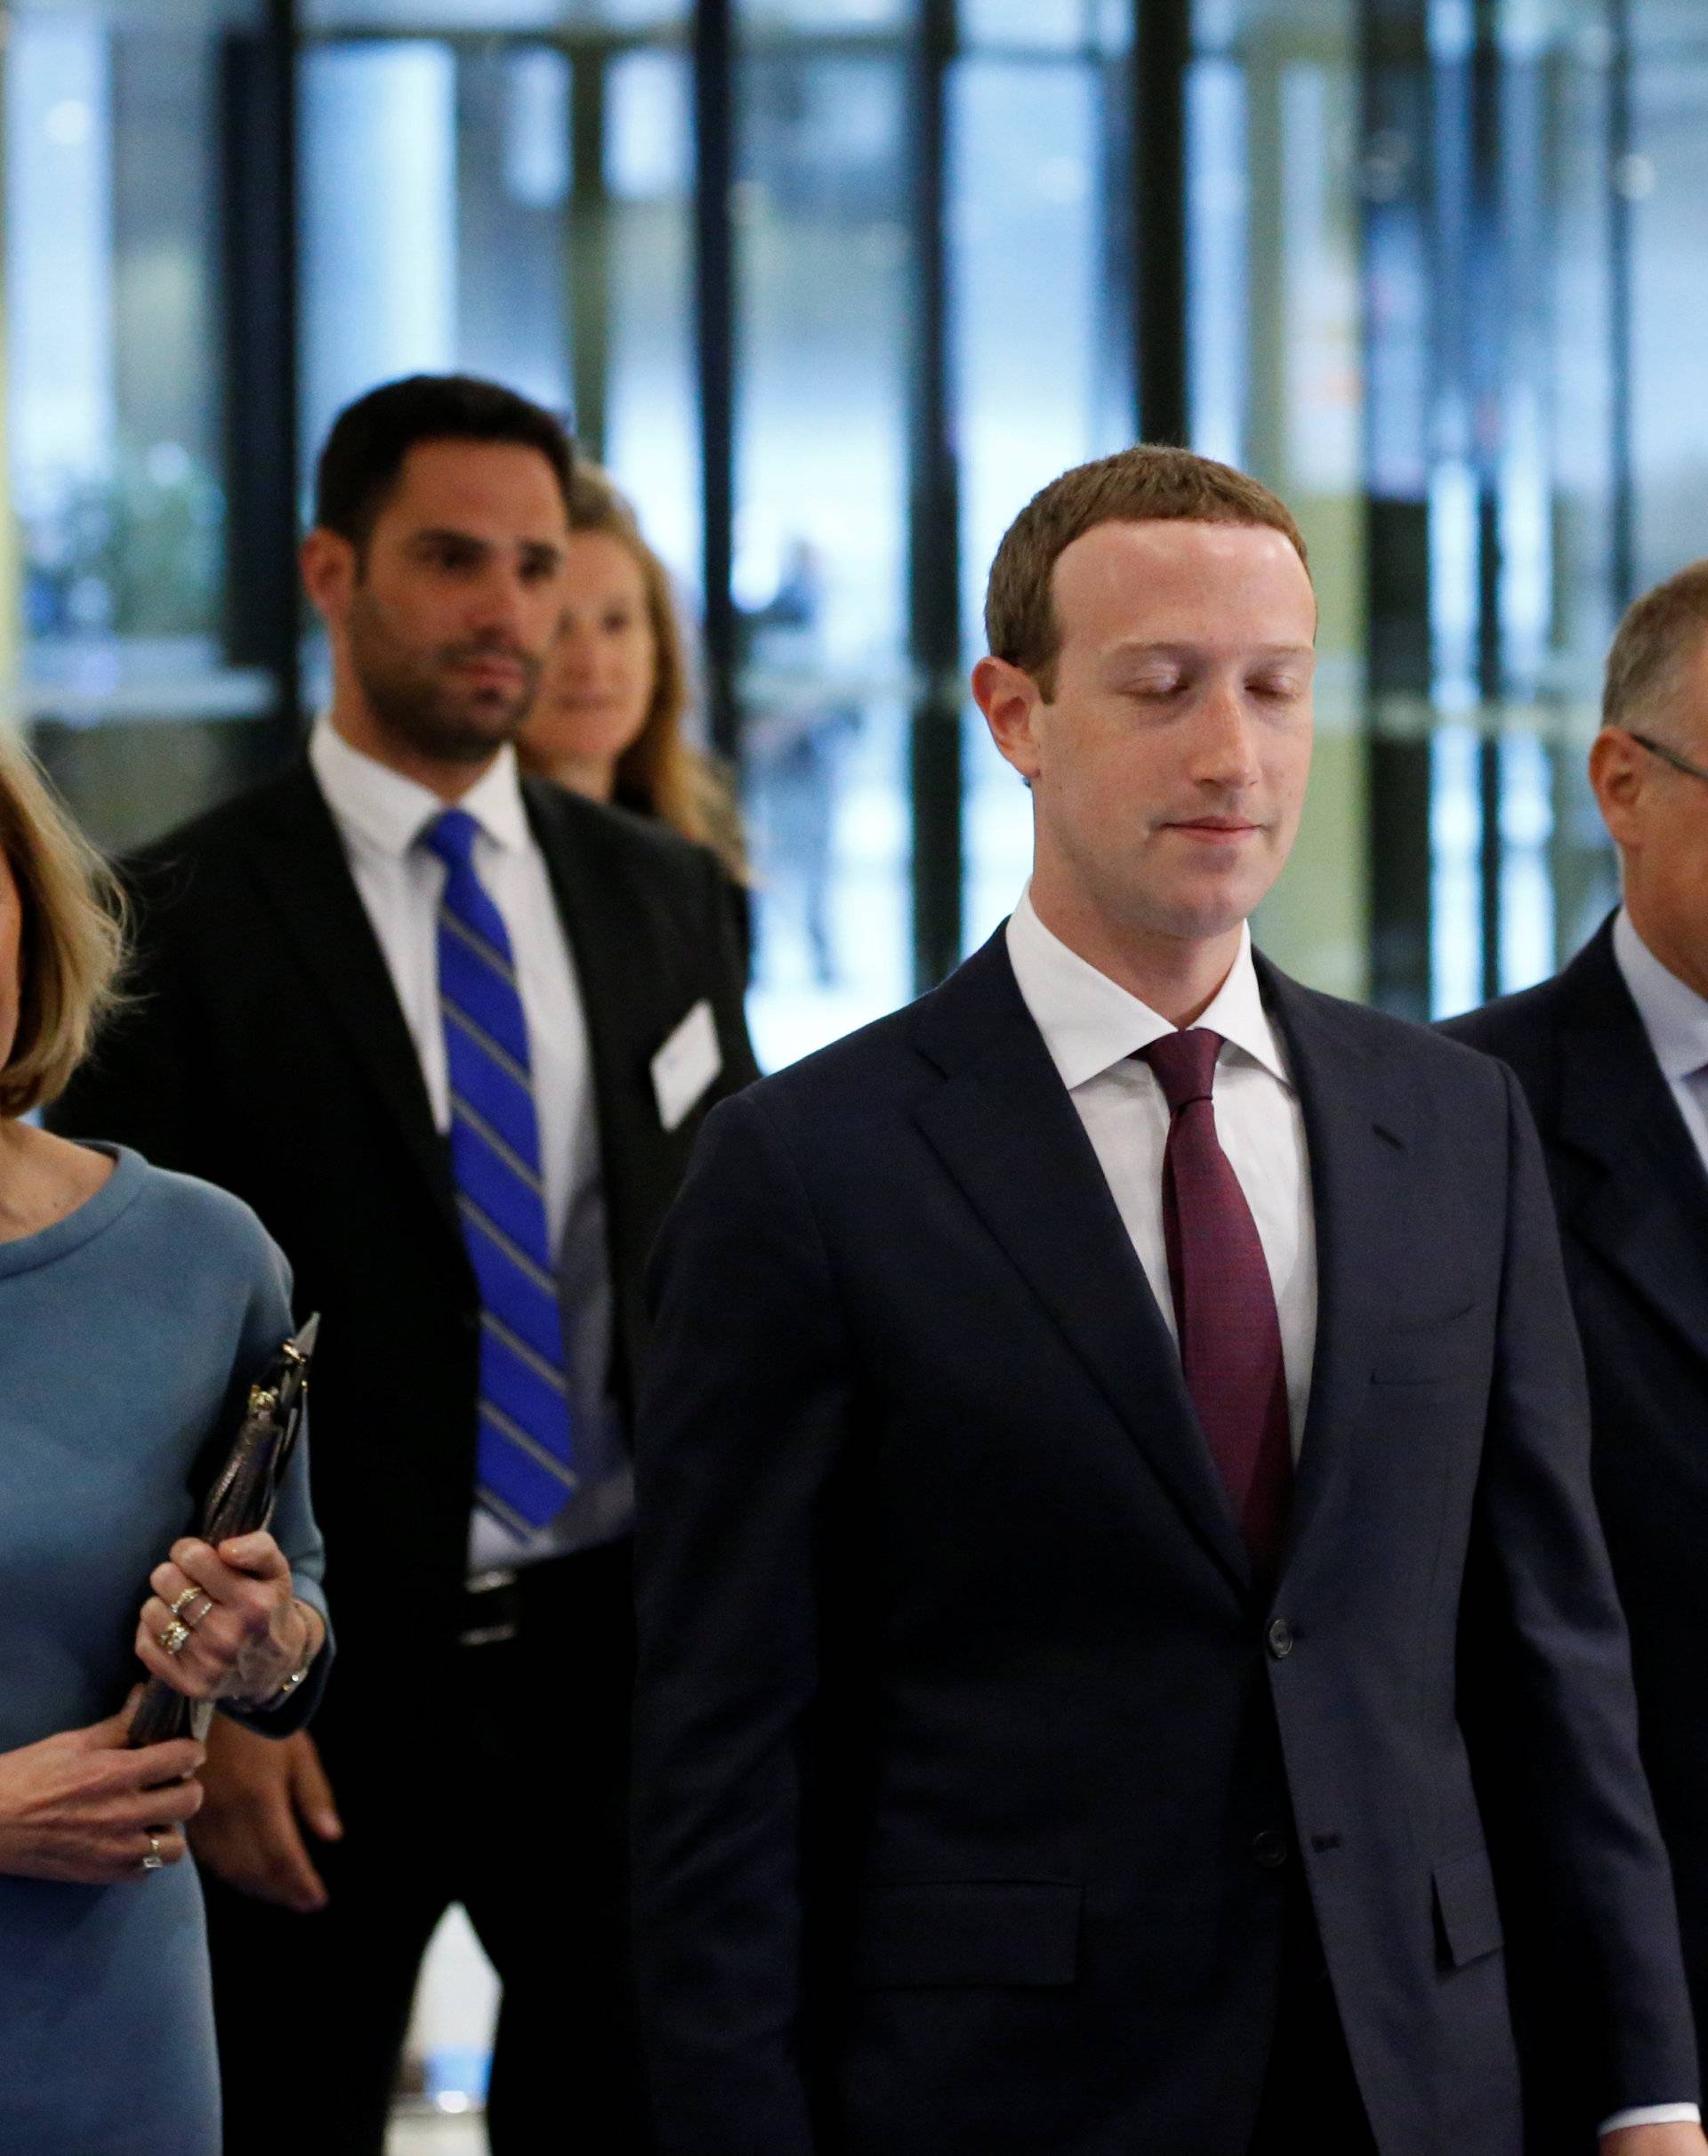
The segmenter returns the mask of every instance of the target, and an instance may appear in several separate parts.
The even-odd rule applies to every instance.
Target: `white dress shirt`
[[[1177,1336],[1163,1218],[1163,1164],[1171,1117],[1160,1083],[1148,1063],[1133,1060],[1138,1050],[1178,1029],[1060,941],[1037,917],[1027,890],[1007,923],[1007,946],[1020,992],[1080,1117],[1165,1322]],[[1245,929],[1233,966],[1217,996],[1194,1024],[1222,1036],[1212,1097],[1219,1140],[1250,1207],[1274,1289],[1286,1377],[1294,1458],[1301,1441],[1313,1370],[1317,1296],[1315,1227],[1306,1137],[1300,1102],[1261,1001]]]
[[[1623,907],[1615,917],[1612,933],[1613,954],[1667,1082],[1704,1167],[1708,1167],[1708,1001],[1678,977],[1648,949]]]
[[[1027,890],[1007,923],[1006,942],[1020,992],[1080,1117],[1165,1322],[1177,1336],[1163,1218],[1161,1172],[1171,1116],[1160,1083],[1135,1052],[1176,1028],[1061,942],[1037,917]],[[1317,1322],[1317,1276],[1309,1156],[1301,1106],[1261,999],[1247,928],[1227,980],[1195,1025],[1221,1035],[1213,1098],[1218,1137],[1251,1208],[1275,1292],[1287,1382],[1293,1452],[1297,1460],[1309,1395]],[[1664,970],[1635,939],[1622,913],[1615,929],[1615,949],[1653,1039],[1656,1030],[1645,999],[1661,976],[1668,1020],[1656,1047],[1676,1093],[1694,1077],[1706,1090],[1691,1095],[1687,1118],[1708,1163],[1708,1006]],[[1695,2104],[1663,2104],[1620,2112],[1598,2129],[1698,2120]],[[1646,989],[1640,993],[1619,944],[1621,928],[1640,955]]]
[[[567,1344],[581,1490],[557,1518],[528,1538],[518,1538],[478,1506],[471,1515],[471,1571],[507,1568],[612,1539],[632,1524],[632,1475],[609,1391],[613,1307],[600,1157],[586,1024],[576,972],[544,861],[528,821],[512,750],[506,747],[457,805],[478,822],[473,867],[508,932],[528,1036],[548,1229],[573,1316]],[[437,795],[350,747],[323,715],[310,738],[309,760],[334,816],[360,898],[374,928],[417,1055],[436,1126],[448,1135],[451,1118],[447,1056],[439,997],[437,914],[447,871],[419,840],[447,805]]]

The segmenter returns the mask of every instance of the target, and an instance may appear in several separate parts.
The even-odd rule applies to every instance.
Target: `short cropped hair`
[[[574,469],[573,441],[561,422],[550,411],[499,384],[472,376],[419,375],[380,385],[343,409],[334,423],[318,463],[314,512],[315,524],[349,539],[360,553],[395,486],[409,452],[423,441],[448,440],[517,445],[538,451],[551,466],[568,511]]]
[[[124,952],[124,903],[117,878],[60,805],[30,755],[14,737],[0,731],[0,846],[19,890],[21,905],[19,1016],[15,1038],[0,1073],[0,1116],[14,1118],[56,1098],[85,1055],[99,1024],[117,998],[114,988]]]
[[[1604,725],[1670,724],[1682,667],[1708,637],[1708,559],[1689,564],[1634,601],[1623,615],[1607,654],[1601,710]]]
[[[1061,634],[1053,602],[1052,580],[1056,561],[1072,543],[1094,527],[1110,521],[1185,521],[1266,527],[1284,534],[1309,573],[1305,539],[1289,509],[1269,489],[1230,466],[1177,447],[1140,445],[1070,470],[1044,487],[1018,514],[999,545],[989,576],[985,613],[988,650],[1031,675],[1046,698],[1052,695]]]

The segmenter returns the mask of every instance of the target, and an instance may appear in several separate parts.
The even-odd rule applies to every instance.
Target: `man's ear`
[[[1640,801],[1649,778],[1648,754],[1623,728],[1607,727],[1599,733],[1589,753],[1589,775],[1605,825],[1616,845],[1625,847],[1638,843],[1640,836]]]
[[[311,603],[330,626],[342,621],[359,576],[359,566],[355,545],[342,535],[317,525],[306,534],[302,543],[299,559],[304,589]]]
[[[1000,754],[1029,784],[1037,778],[1041,766],[1038,718],[1045,701],[1033,678],[1019,667],[993,656],[979,660],[971,676],[972,692]]]

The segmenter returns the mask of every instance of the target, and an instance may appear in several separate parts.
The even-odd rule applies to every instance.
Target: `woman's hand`
[[[121,1712],[103,1722],[0,1754],[0,1871],[62,1883],[100,1885],[144,1877],[156,1865],[179,1862],[186,1852],[181,1827],[200,1807],[203,1790],[192,1778],[204,1763],[204,1748],[189,1740],[178,1740],[141,1750],[126,1749],[126,1736],[136,1694]]]
[[[191,1700],[264,1702],[275,1694],[325,1636],[318,1614],[293,1598],[290,1566],[270,1533],[259,1532],[227,1540],[215,1548],[195,1538],[181,1540],[150,1578],[155,1595],[142,1605],[134,1650],[149,1671]]]

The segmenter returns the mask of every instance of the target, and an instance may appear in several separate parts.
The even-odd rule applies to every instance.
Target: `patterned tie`
[[[421,840],[445,864],[447,874],[438,917],[438,966],[452,1108],[451,1155],[459,1211],[482,1303],[477,1498],[499,1521],[520,1535],[544,1526],[577,1490],[560,1312],[550,1248],[527,1026],[505,925],[471,866],[478,824],[466,812],[453,809],[439,816]]]
[[[1270,1577],[1280,1555],[1293,1477],[1288,1399],[1278,1319],[1268,1265],[1245,1196],[1218,1139],[1212,1094],[1221,1036],[1202,1028],[1165,1035],[1140,1052],[1161,1084],[1172,1115],[1163,1172],[1164,1223],[1172,1289],[1187,1386],[1260,1576]]]

